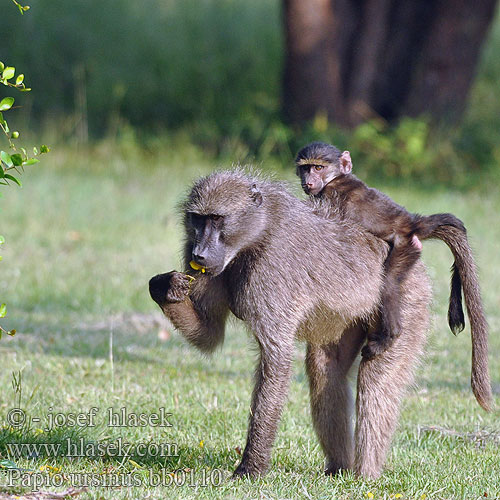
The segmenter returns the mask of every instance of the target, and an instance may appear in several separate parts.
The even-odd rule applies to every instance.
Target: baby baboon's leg
[[[351,390],[348,383],[347,374],[365,339],[366,334],[362,326],[354,326],[346,330],[339,344],[333,344],[320,346],[307,344],[306,368],[309,379],[312,420],[322,448],[326,456],[326,474],[336,474],[339,470],[352,468],[354,453],[354,448],[351,418],[353,407]]]
[[[401,290],[401,285],[412,268],[420,256],[420,249],[416,244],[414,246],[412,237],[404,237],[397,236],[395,240],[394,245],[388,256],[384,265],[386,273],[383,290],[381,296],[381,327],[379,331],[369,333],[367,345],[363,347],[362,354],[364,358],[370,359],[385,351],[391,344],[401,333],[401,317],[400,312],[401,306],[400,302]]]
[[[403,333],[380,355],[371,360],[363,359],[360,364],[357,383],[358,389],[356,406],[357,416],[355,435],[355,462],[354,469],[357,474],[364,477],[375,478],[380,475],[399,415],[399,407],[406,388],[412,382],[416,366],[422,353],[426,338],[428,318],[427,306],[430,293],[426,282],[420,283],[409,283],[415,290],[409,290],[404,298],[406,305],[402,310]]]

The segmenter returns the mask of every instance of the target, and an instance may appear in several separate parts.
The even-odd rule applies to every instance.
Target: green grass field
[[[440,242],[424,243],[424,258],[434,285],[433,324],[427,351],[414,388],[409,391],[383,476],[377,481],[358,480],[349,474],[330,479],[322,475],[323,458],[310,421],[307,383],[303,366],[304,346],[298,344],[293,382],[274,449],[270,473],[260,480],[229,481],[244,444],[256,350],[242,323],[232,321],[224,347],[211,358],[201,357],[174,332],[160,332],[157,307],[150,299],[147,286],[150,276],[179,267],[182,233],[175,208],[192,179],[219,166],[205,162],[196,151],[155,155],[128,149],[116,150],[105,144],[89,150],[56,150],[23,177],[24,188],[3,189],[0,233],[6,238],[0,270],[0,301],[8,304],[8,316],[1,326],[18,329],[17,336],[1,338],[0,401],[0,459],[11,459],[21,470],[11,474],[20,476],[14,488],[0,487],[0,492],[22,493],[30,490],[23,481],[47,479],[60,487],[41,486],[41,490],[67,490],[80,473],[101,481],[149,481],[163,470],[174,473],[163,480],[179,484],[160,488],[149,487],[89,488],[77,498],[256,498],[263,499],[462,498],[500,498],[500,438],[499,411],[487,414],[477,406],[470,389],[470,340],[468,328],[456,339],[447,328],[446,315],[451,254]],[[388,193],[411,210],[429,213],[450,210],[465,221],[480,269],[484,301],[491,328],[491,372],[497,401],[500,390],[499,329],[500,236],[498,191],[466,193],[438,190],[428,193],[414,186],[387,189]],[[148,453],[139,450],[130,457],[116,457],[111,449],[105,457],[72,458],[37,449],[21,459],[8,454],[8,443],[60,444],[60,454],[67,455],[68,440],[90,446],[119,439],[134,445],[149,444]],[[172,427],[143,426],[109,427],[106,408],[154,415],[164,407]],[[18,429],[6,424],[8,411],[19,406],[25,411],[26,424]],[[70,414],[85,414],[98,407],[95,421],[71,425]],[[61,425],[46,431],[53,418]],[[174,453],[157,453],[159,445]],[[0,474],[4,486],[10,476]],[[285,177],[296,182],[289,171]]]

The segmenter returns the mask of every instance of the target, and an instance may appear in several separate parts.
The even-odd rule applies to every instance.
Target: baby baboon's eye
[[[316,172],[320,172],[324,167],[320,165],[316,165],[315,164],[314,169]]]

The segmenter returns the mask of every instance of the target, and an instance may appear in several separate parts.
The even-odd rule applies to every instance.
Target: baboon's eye
[[[199,230],[205,226],[207,218],[205,215],[201,215],[196,213],[190,213],[190,216],[191,226],[197,230]]]
[[[213,221],[220,221],[222,218],[222,216],[220,215],[213,214],[210,216]]]
[[[324,167],[320,165],[316,165],[315,164],[314,169],[316,172],[320,172]]]

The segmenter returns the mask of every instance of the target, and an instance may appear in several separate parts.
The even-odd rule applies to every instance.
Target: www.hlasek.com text
[[[113,441],[87,441],[83,438],[75,440],[68,438],[64,441],[59,443],[6,443],[6,447],[8,452],[9,457],[16,458],[59,457],[80,458],[125,457],[175,457],[179,456],[177,443],[156,443],[152,442],[144,443],[131,443],[125,442],[121,437]]]

